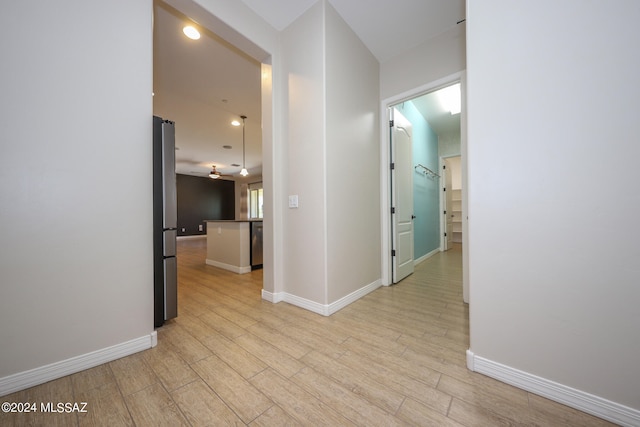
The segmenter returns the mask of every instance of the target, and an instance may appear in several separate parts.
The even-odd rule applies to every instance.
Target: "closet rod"
[[[420,164],[418,164],[413,168],[416,169],[421,168],[425,170],[421,172],[424,173],[426,173],[432,176],[436,177],[440,177],[440,175],[439,175],[428,168]]]

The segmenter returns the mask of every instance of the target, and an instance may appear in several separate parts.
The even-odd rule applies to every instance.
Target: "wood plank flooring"
[[[235,425],[266,426],[393,426],[398,425],[431,426],[486,426],[509,425],[546,426],[603,426],[612,424],[467,370],[465,353],[469,343],[468,308],[462,303],[460,247],[435,255],[416,267],[415,273],[396,286],[379,289],[327,318],[285,303],[274,304],[261,300],[262,270],[239,276],[204,264],[206,249],[204,240],[179,241],[179,316],[158,330],[158,347],[1,398],[2,402],[88,402],[86,414],[0,414],[0,425],[85,426],[212,426]]]

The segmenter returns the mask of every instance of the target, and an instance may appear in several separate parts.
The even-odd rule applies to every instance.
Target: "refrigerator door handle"
[[[163,167],[162,180],[163,206],[163,229],[171,229],[177,227],[177,204],[176,185],[175,162],[175,128],[172,122],[165,121],[162,125],[162,169]]]

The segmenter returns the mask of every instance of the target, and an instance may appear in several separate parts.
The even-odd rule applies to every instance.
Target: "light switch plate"
[[[289,208],[298,208],[298,195],[289,195]]]

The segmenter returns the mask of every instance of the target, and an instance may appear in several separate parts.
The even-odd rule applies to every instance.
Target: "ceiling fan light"
[[[245,176],[247,176],[249,173],[247,169],[243,167],[240,173],[240,175]]]
[[[213,173],[213,172],[209,174],[209,177],[213,179],[217,179],[219,178],[219,174]]]

